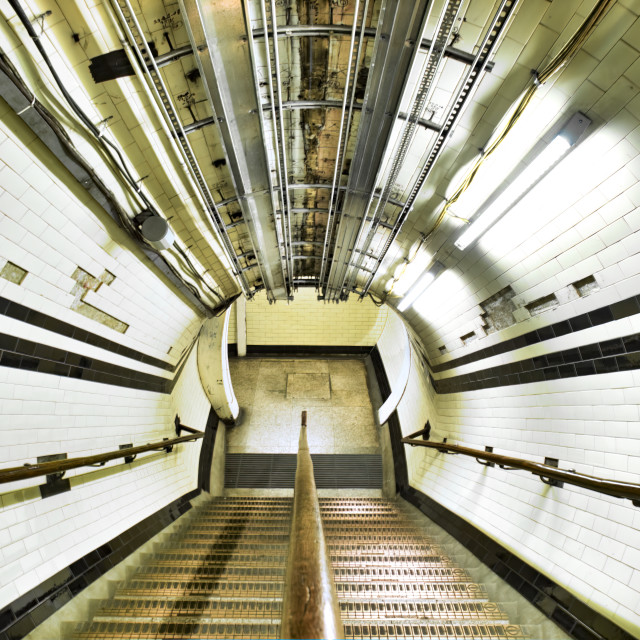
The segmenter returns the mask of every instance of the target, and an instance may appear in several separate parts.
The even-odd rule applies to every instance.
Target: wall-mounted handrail
[[[189,431],[190,435],[178,437],[135,447],[130,447],[93,455],[39,463],[27,463],[23,466],[4,469],[0,469],[0,484],[46,475],[63,473],[72,469],[88,466],[102,466],[107,462],[119,458],[132,458],[141,453],[151,451],[166,450],[168,453],[175,444],[197,440],[204,437],[204,433],[180,424],[176,419],[176,429],[178,436],[181,430]]]
[[[344,638],[344,635],[328,552],[323,533],[321,517],[314,477],[313,466],[307,442],[306,411],[303,411],[295,480],[293,511],[286,573],[280,638]]]
[[[573,470],[560,469],[550,465],[495,453],[486,450],[482,451],[468,447],[452,444],[445,442],[441,443],[415,439],[425,431],[421,430],[401,439],[402,443],[412,446],[421,446],[437,450],[444,453],[456,453],[475,458],[479,462],[483,460],[492,463],[498,464],[501,468],[509,470],[524,470],[540,477],[543,482],[553,481],[570,484],[611,496],[631,500],[635,506],[640,506],[640,484],[618,481],[579,473]]]

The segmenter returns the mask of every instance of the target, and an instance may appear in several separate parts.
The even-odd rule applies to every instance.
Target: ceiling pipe
[[[405,160],[416,133],[416,122],[419,118],[433,92],[434,81],[442,66],[446,44],[450,38],[462,4],[462,0],[449,0],[439,16],[435,29],[436,37],[431,43],[424,62],[420,82],[414,89],[409,117],[404,123],[400,137],[396,145],[394,155],[391,162],[391,167],[386,176],[381,198],[377,202],[371,216],[374,220],[370,225],[363,244],[364,253],[368,250],[372,243],[378,227],[376,221],[381,217]],[[363,263],[363,258],[361,254],[356,258],[355,265],[351,263],[340,286],[340,290],[344,290],[346,284],[347,291],[353,287],[359,271]],[[364,225],[354,244],[356,248],[364,234]],[[386,167],[381,167],[379,172],[386,172]]]
[[[397,236],[413,207],[416,199],[447,142],[463,110],[463,107],[471,97],[479,81],[488,62],[488,58],[493,54],[501,35],[515,12],[520,0],[502,0],[492,20],[478,49],[474,63],[469,68],[457,94],[444,120],[445,126],[432,145],[428,158],[413,186],[411,192],[390,233],[377,259],[373,272],[367,280],[359,297],[366,296],[391,245]]]
[[[284,125],[282,114],[282,90],[278,44],[278,32],[275,0],[270,0],[270,9],[272,26],[273,56],[273,63],[275,67],[277,111],[274,99],[272,73],[272,62],[269,50],[269,41],[267,37],[265,47],[269,71],[268,82],[274,116],[273,120],[276,133],[276,148],[281,147],[277,155],[279,170],[280,189],[282,194],[283,216],[284,222],[283,227],[285,231],[285,258],[287,262],[290,281],[294,279],[295,274],[292,259],[291,234],[290,197],[288,183],[288,174]],[[268,25],[266,0],[260,0],[261,13],[264,26]]]
[[[364,41],[364,33],[369,4],[369,0],[365,1],[361,22],[361,30],[352,79],[351,67],[353,62],[353,53],[355,42],[358,10],[360,6],[359,0],[356,0],[353,15],[353,21],[349,52],[349,59],[343,96],[341,117],[338,140],[336,145],[337,151],[329,203],[328,217],[326,222],[325,235],[319,278],[320,283],[324,281],[329,257],[329,251],[338,202],[339,191],[336,187],[344,169],[347,148],[357,85],[356,79]],[[350,102],[347,120],[345,125],[345,114],[346,114],[349,85],[352,85]]]
[[[129,0],[112,0],[107,6],[111,5],[116,23],[120,25],[125,33],[129,44],[141,61],[145,61],[143,67],[149,81],[142,84],[160,113],[165,126],[172,130],[180,144],[178,150],[202,205],[212,219],[214,228],[224,254],[245,295],[251,297],[249,283],[242,274],[242,267],[235,257],[235,252],[224,223],[202,174],[165,86],[156,64],[147,47],[141,28]],[[139,37],[134,36],[129,20]],[[140,42],[147,53],[143,53]]]

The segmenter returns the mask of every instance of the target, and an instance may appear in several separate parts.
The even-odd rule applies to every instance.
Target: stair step
[[[162,536],[131,578],[117,585],[113,599],[101,601],[93,620],[76,627],[74,640],[224,638],[278,638],[293,499],[289,497],[217,498],[197,506],[167,535]],[[499,640],[528,637],[525,628],[510,623],[503,607],[491,601],[484,586],[476,583],[467,570],[458,566],[440,543],[442,535],[426,536],[424,522],[383,498],[320,498],[320,507],[346,638],[430,638]]]
[[[204,579],[192,580],[140,579],[136,577],[126,583],[119,584],[115,594],[121,596],[132,595],[156,597],[161,595],[190,597],[195,596],[220,595],[238,597],[254,598],[281,597],[283,588],[283,580],[277,581],[261,581],[255,580],[251,582],[235,581],[230,580],[225,582]]]
[[[219,619],[223,613],[225,618],[257,618],[266,619],[281,614],[282,599],[270,599],[247,601],[241,601],[233,599],[189,598],[147,598],[117,597],[111,600],[104,600],[99,603],[100,613],[94,620],[125,616],[139,618],[171,617],[209,619]],[[339,605],[343,619],[360,620],[393,619],[409,620],[413,619],[454,621],[456,619],[469,619],[490,620],[509,623],[504,610],[497,604],[488,602],[408,601],[386,603],[375,600],[342,600]]]
[[[223,638],[277,638],[279,633],[279,625],[265,622],[225,622],[211,623],[198,621],[188,622],[176,621],[154,622],[94,621],[82,625],[74,634],[74,638],[95,640],[104,639],[131,639],[157,637],[166,639],[191,637],[204,639]],[[367,622],[358,623],[347,622],[344,626],[346,638],[429,638],[433,639],[470,638],[477,640],[503,640],[507,638],[527,638],[526,632],[520,627],[516,625],[468,623],[433,624],[410,622]]]
[[[469,601],[488,601],[488,596],[485,587],[474,583],[432,583],[410,582],[406,584],[402,583],[392,583],[385,581],[371,581],[367,583],[361,583],[346,581],[342,581],[336,577],[335,583],[338,599],[361,597],[372,598],[370,597],[429,599],[453,599]]]

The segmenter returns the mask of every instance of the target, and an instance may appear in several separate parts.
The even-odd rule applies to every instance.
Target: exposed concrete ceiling
[[[594,0],[215,0],[144,0],[66,1],[26,0],[21,4],[41,35],[43,43],[72,94],[123,151],[137,179],[170,225],[200,274],[227,297],[241,288],[248,295],[264,286],[271,300],[287,299],[299,284],[315,285],[327,301],[345,299],[351,292],[383,294],[385,285],[410,253],[410,247],[429,233],[429,257],[457,265],[461,257],[452,246],[462,222],[451,214],[430,234],[448,197],[531,81],[531,69],[541,69],[566,42],[598,2]],[[33,46],[9,5],[3,3],[5,37],[13,40],[15,61],[31,87],[68,129],[86,135],[52,85]],[[529,108],[541,114],[535,135],[523,138],[520,160],[542,135],[578,110],[590,111],[590,96],[570,91],[573,80],[571,64],[543,87]],[[88,68],[92,59],[124,47],[136,73],[97,83]],[[616,29],[604,21],[599,48],[615,43]],[[607,117],[603,111],[589,114],[597,125]],[[128,195],[131,218],[141,211]],[[487,189],[497,187],[503,174],[497,174]],[[156,67],[145,43],[153,43]]]

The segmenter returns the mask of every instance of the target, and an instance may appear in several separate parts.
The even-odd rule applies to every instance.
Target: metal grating
[[[225,488],[294,488],[297,454],[258,454],[240,453],[238,454],[227,454],[225,462]],[[378,489],[382,488],[382,460],[380,455],[374,454],[312,454],[315,480],[318,489],[364,488]]]

